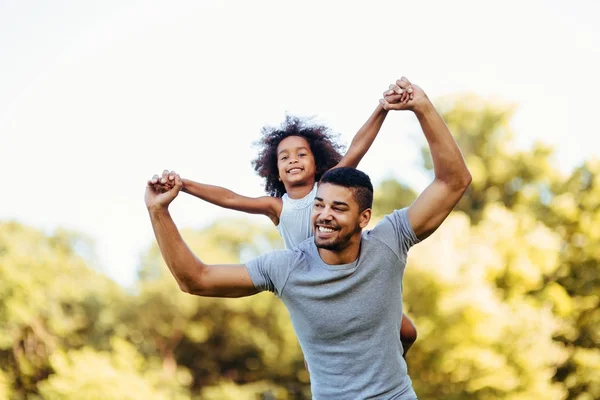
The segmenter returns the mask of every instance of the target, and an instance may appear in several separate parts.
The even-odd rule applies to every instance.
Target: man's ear
[[[359,225],[361,229],[364,229],[369,223],[371,218],[372,212],[371,208],[366,209],[360,213],[359,218]]]

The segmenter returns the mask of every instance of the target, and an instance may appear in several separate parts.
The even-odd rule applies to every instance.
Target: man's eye
[[[317,208],[322,208],[323,206],[323,205],[316,203],[318,204],[314,204],[314,207]]]

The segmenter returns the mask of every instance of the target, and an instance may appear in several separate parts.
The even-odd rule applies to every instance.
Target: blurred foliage
[[[470,96],[442,99],[438,106],[461,147],[474,178],[472,186],[455,211],[435,234],[411,251],[404,283],[405,310],[417,325],[419,338],[408,354],[409,372],[420,399],[563,399],[584,400],[600,398],[600,160],[589,160],[566,175],[557,170],[551,147],[536,142],[528,151],[516,149],[510,124],[515,107]],[[156,244],[151,245],[140,260],[137,286],[129,293],[90,266],[91,243],[80,234],[63,231],[47,234],[15,222],[1,222],[0,233],[0,399],[261,399],[280,400],[310,398],[309,378],[286,308],[268,292],[245,299],[200,298],[181,293],[163,262]],[[183,235],[191,248],[207,262],[237,262],[282,246],[275,229],[252,224],[243,219],[222,220],[202,230],[184,230]],[[376,189],[374,211],[376,218],[411,203],[417,195],[404,184],[389,178]],[[423,168],[431,170],[429,151],[423,150]]]

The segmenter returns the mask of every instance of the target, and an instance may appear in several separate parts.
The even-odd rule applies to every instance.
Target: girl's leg
[[[404,352],[403,356],[406,357],[406,354],[411,346],[416,341],[417,337],[417,333],[416,328],[412,321],[403,313],[401,322],[400,333],[401,341],[403,346]]]

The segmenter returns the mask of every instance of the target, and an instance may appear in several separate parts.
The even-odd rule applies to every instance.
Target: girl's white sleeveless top
[[[284,241],[286,249],[291,249],[295,247],[301,242],[313,236],[311,217],[312,207],[317,190],[317,183],[314,184],[312,191],[302,198],[298,199],[291,199],[286,192],[282,197],[282,210],[279,219],[279,223],[276,227]]]

